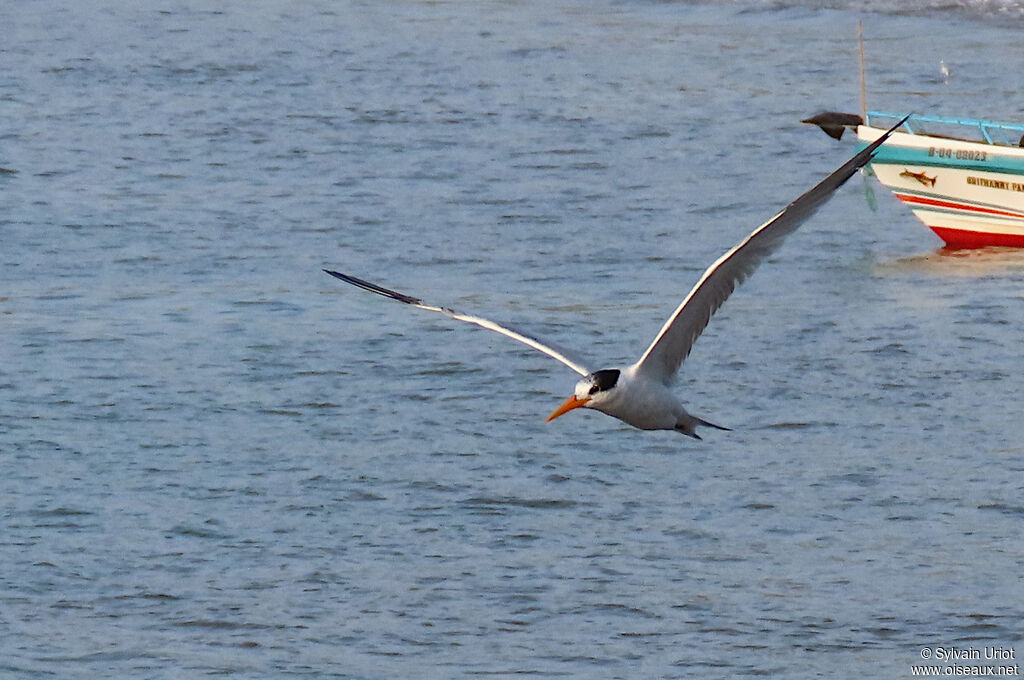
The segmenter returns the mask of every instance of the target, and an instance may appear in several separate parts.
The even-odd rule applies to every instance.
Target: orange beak
[[[547,417],[546,422],[549,422],[570,411],[583,406],[591,400],[588,398],[578,399],[574,394]]]

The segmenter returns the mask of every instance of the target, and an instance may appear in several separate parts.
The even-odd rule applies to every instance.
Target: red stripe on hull
[[[1012,234],[979,232],[928,225],[945,243],[948,247],[965,249],[970,248],[980,248],[996,246],[1005,247],[1024,247],[1024,234]]]
[[[900,193],[896,193],[897,197],[904,202],[910,204],[922,205],[955,210],[971,213],[1019,218],[1024,217],[1024,213],[1007,210],[981,207],[948,200],[942,200],[919,196]]]

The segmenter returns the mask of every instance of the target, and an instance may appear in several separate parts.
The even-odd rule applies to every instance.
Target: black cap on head
[[[594,372],[589,376],[593,386],[590,391],[592,394],[599,391],[604,391],[613,388],[617,383],[620,373],[620,369],[604,369]]]

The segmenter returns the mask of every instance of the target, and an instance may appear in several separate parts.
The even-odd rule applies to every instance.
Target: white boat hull
[[[917,217],[951,247],[1024,246],[1024,149],[917,134],[894,133],[870,165],[879,180],[892,190],[895,196],[908,205]],[[877,138],[884,130],[860,125],[857,130],[859,142],[864,146]]]

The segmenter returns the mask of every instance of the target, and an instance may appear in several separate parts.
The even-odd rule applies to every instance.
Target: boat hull
[[[871,162],[871,167],[878,179],[912,210],[915,215],[950,247],[971,248],[994,246],[1024,247],[1024,149],[917,134],[894,133]],[[885,131],[861,125],[857,130],[859,143],[864,147]]]

